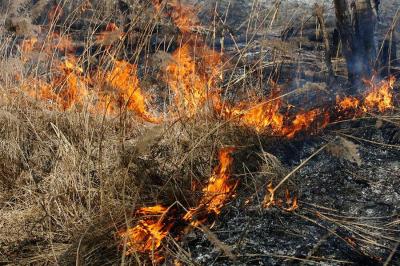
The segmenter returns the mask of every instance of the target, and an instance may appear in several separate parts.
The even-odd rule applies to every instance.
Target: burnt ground
[[[291,183],[300,200],[299,209],[294,212],[287,212],[277,208],[262,209],[260,201],[265,193],[253,194],[250,205],[244,203],[249,200],[248,195],[241,195],[226,207],[213,229],[219,240],[229,246],[237,256],[237,262],[229,260],[220,249],[213,245],[203,233],[198,231],[187,237],[185,246],[192,254],[193,259],[201,265],[341,265],[345,264],[368,265],[382,265],[392,251],[392,261],[387,265],[400,265],[400,250],[396,250],[396,240],[399,236],[400,180],[400,146],[389,148],[384,145],[391,145],[389,140],[393,133],[393,127],[378,129],[362,126],[354,128],[349,123],[346,129],[340,129],[341,134],[349,133],[358,138],[366,138],[377,143],[373,144],[355,140],[362,163],[358,165],[333,156],[328,152],[324,152],[311,160],[292,177]],[[264,149],[282,159],[287,169],[292,169],[303,161],[326,142],[321,136],[287,143],[277,143],[272,149],[264,146]],[[329,132],[325,139],[333,138],[334,132]]]

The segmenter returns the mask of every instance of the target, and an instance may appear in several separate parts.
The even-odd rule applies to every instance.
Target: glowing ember
[[[207,186],[203,190],[203,196],[200,202],[198,207],[190,210],[188,212],[183,218],[188,221],[192,221],[192,225],[195,225],[207,219],[210,214],[219,215],[226,201],[232,194],[237,184],[229,180],[230,175],[230,171],[233,161],[231,154],[235,149],[231,147],[220,150],[219,155],[219,165],[214,169],[213,173],[210,178]]]

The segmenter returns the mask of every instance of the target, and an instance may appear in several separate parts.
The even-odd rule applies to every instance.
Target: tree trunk
[[[337,26],[342,43],[343,53],[346,59],[349,80],[355,89],[361,87],[363,77],[368,79],[371,77],[374,64],[376,57],[376,50],[374,34],[377,18],[378,7],[379,1],[375,0],[351,0],[350,4],[347,0],[334,0],[337,22]]]
[[[325,50],[325,54],[324,56],[325,62],[328,72],[328,82],[329,84],[334,76],[334,73],[331,60],[331,56],[332,52],[330,46],[329,38],[327,29],[326,28],[324,16],[324,11],[323,6],[317,4],[316,3],[314,7],[315,9],[315,14],[319,23],[322,34],[324,45]]]

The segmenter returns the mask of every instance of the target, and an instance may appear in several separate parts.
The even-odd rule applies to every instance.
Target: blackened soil
[[[268,151],[280,158],[288,170],[293,169],[325,143],[341,134],[348,140],[358,145],[358,153],[362,161],[361,165],[343,159],[346,155],[335,157],[326,150],[315,157],[295,174],[288,183],[291,191],[299,196],[299,208],[294,212],[287,212],[276,207],[263,209],[260,202],[263,198],[265,189],[253,195],[249,204],[244,203],[249,201],[248,196],[239,196],[227,206],[212,230],[222,242],[231,248],[237,257],[236,261],[230,260],[215,244],[211,243],[203,232],[196,230],[187,236],[183,246],[189,250],[194,260],[201,265],[341,265],[345,264],[366,265],[383,265],[391,252],[395,252],[388,265],[400,265],[400,250],[393,251],[400,236],[400,150],[393,138],[399,130],[389,124],[377,130],[371,123],[363,123],[357,127],[351,124],[331,130],[325,137],[288,142],[276,145]],[[377,143],[372,143],[352,138],[345,135],[363,138]],[[270,177],[263,176],[267,182]]]

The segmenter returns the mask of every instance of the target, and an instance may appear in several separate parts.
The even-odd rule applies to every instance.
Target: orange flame
[[[75,57],[70,57],[58,66],[59,70],[59,74],[49,83],[35,79],[30,79],[22,86],[23,90],[27,92],[27,94],[40,100],[45,100],[60,109],[65,110],[69,109],[76,104],[81,102],[87,94],[87,89],[85,83],[85,79],[79,74],[83,74],[83,70],[77,63]]]
[[[370,87],[370,91],[365,98],[364,103],[364,110],[369,110],[377,108],[381,113],[389,109],[393,108],[393,89],[396,79],[394,76],[390,76],[387,80],[382,81],[377,84],[375,84],[374,80],[368,81],[367,84]]]
[[[311,124],[315,121],[317,117],[320,113],[319,109],[316,109],[302,113],[296,115],[294,120],[293,120],[291,125],[286,127],[283,131],[283,135],[287,136],[288,138],[292,138],[298,133],[309,128]]]
[[[348,96],[342,99],[337,98],[337,108],[341,111],[348,111],[352,110],[356,111],[360,111],[360,113],[369,111],[377,109],[381,112],[384,112],[388,110],[393,108],[393,90],[396,79],[394,76],[390,76],[387,80],[384,80],[378,83],[375,82],[375,78],[373,77],[369,80],[364,80],[364,82],[369,88],[364,98],[360,99],[356,98],[357,97]]]
[[[191,6],[187,5],[183,5],[180,1],[174,0],[169,0],[165,3],[171,10],[168,15],[171,17],[175,24],[179,29],[182,33],[186,34],[192,32],[199,24],[195,9]],[[153,0],[153,4],[159,13],[163,7],[162,2],[164,1],[157,0]]]
[[[337,102],[339,109],[340,110],[344,111],[349,110],[353,110],[358,109],[358,108],[360,105],[360,100],[354,97],[348,96],[341,100],[338,97]]]
[[[274,132],[280,131],[282,129],[284,120],[283,115],[279,113],[282,103],[280,99],[275,99],[278,94],[278,90],[273,90],[275,91],[271,94],[271,98],[276,100],[267,100],[263,101],[257,100],[255,102],[260,102],[254,106],[254,102],[242,102],[233,107],[226,106],[222,112],[223,116],[228,119],[237,120],[241,125],[253,128],[259,132],[266,130],[269,126]],[[217,109],[221,109],[218,106]]]
[[[208,90],[210,86],[214,86],[217,78],[215,73],[220,73],[219,67],[220,58],[218,54],[204,46],[200,46],[194,47],[187,43],[175,51],[172,55],[172,60],[166,68],[167,83],[175,95],[175,103],[178,111],[190,117],[198,113],[200,108],[204,105],[210,94]],[[195,56],[199,56],[198,61],[203,61],[200,63],[196,61]]]
[[[137,211],[137,214],[145,215],[162,216],[160,217],[155,217],[139,221],[135,227],[127,229],[126,231],[120,232],[118,234],[120,237],[126,239],[126,243],[127,249],[126,254],[128,255],[132,254],[136,252],[143,253],[149,253],[154,252],[154,262],[163,260],[163,257],[159,255],[156,251],[160,248],[162,241],[168,234],[174,223],[169,223],[165,222],[163,214],[168,211],[165,207],[158,205],[155,206],[142,208]]]
[[[237,183],[233,183],[229,180],[231,167],[233,162],[233,158],[231,157],[231,153],[236,149],[232,147],[228,147],[220,150],[219,155],[219,165],[214,169],[213,173],[210,178],[207,186],[203,190],[203,196],[200,201],[199,206],[195,208],[189,210],[184,217],[184,220],[188,221],[192,221],[192,225],[196,225],[206,220],[209,214],[213,214],[216,215],[220,214],[221,210],[224,205],[226,201],[232,194]]]
[[[120,107],[125,107],[129,110],[133,111],[146,121],[153,122],[159,122],[158,118],[154,117],[148,112],[146,104],[146,99],[140,87],[138,78],[137,77],[137,66],[129,63],[125,61],[116,61],[113,68],[106,76],[106,81],[116,90],[117,94],[117,102]]]

